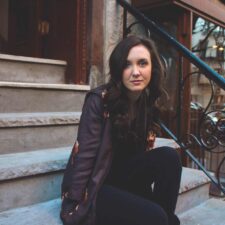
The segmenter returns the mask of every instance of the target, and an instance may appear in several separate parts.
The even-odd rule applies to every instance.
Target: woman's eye
[[[145,60],[140,60],[139,63],[140,66],[145,66],[149,63]]]
[[[123,68],[127,68],[131,66],[131,63],[130,62],[126,62],[125,67]]]

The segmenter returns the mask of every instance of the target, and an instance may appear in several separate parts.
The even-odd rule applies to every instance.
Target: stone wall
[[[123,8],[115,1],[117,0],[104,0],[104,7],[103,12],[104,10],[103,21],[103,34],[104,38],[103,49],[103,72],[99,71],[99,67],[95,65],[91,65],[90,74],[89,85],[90,83],[91,88],[93,88],[102,84],[106,83],[109,79],[109,68],[108,63],[110,55],[115,46],[123,37]],[[145,32],[143,28],[143,26],[137,25],[135,25],[132,29],[132,34],[137,34],[142,36],[144,35],[145,37]],[[128,26],[135,21],[135,18],[128,14],[127,22]],[[131,2],[131,0],[126,1]]]
[[[121,6],[114,0],[105,0],[105,16],[104,20],[105,24],[104,29],[104,58],[103,56],[104,64],[104,69],[103,67],[104,75],[104,79],[105,83],[108,80],[109,76],[109,72],[108,61],[111,53],[113,49],[118,42],[118,41],[122,39],[123,31],[123,10]]]
[[[123,8],[115,1],[117,0],[104,0],[103,17],[103,36],[104,42],[102,46],[103,46],[103,58],[102,56],[103,64],[103,72],[99,71],[99,67],[95,65],[91,65],[90,74],[89,85],[90,83],[91,88],[98,86],[107,82],[109,78],[109,72],[108,61],[111,53],[116,44],[122,39],[123,35]]]

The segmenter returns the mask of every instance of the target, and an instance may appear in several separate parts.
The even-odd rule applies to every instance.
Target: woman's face
[[[149,50],[143,45],[138,45],[131,48],[128,54],[126,65],[122,75],[122,81],[124,85],[128,90],[129,91],[139,94],[146,88],[149,83],[151,79],[152,64],[151,63],[151,56]]]

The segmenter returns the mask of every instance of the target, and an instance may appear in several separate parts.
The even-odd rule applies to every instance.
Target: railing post
[[[191,92],[191,81],[190,77],[186,79],[185,85],[181,88],[182,83],[185,78],[190,74],[191,70],[190,62],[187,60],[179,53],[180,57],[179,68],[180,68],[178,82],[180,92],[178,98],[180,98],[179,102],[180,106],[180,111],[177,111],[180,113],[179,130],[178,135],[178,139],[185,138],[186,138],[188,133],[190,133],[190,114]],[[191,49],[192,43],[191,45],[192,33],[192,23],[193,17],[192,12],[186,11],[178,17],[178,29],[177,31],[178,41],[188,49]],[[183,154],[182,157],[183,165],[187,167],[187,159],[186,154]]]
[[[176,132],[177,132],[176,134],[179,141],[181,140],[182,123],[181,116],[182,118],[183,95],[183,89],[182,85],[183,81],[183,58],[180,54],[178,64],[179,62],[178,69],[178,85],[177,102],[177,117]]]

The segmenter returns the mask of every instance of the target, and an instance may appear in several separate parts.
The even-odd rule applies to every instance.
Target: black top
[[[114,142],[113,145],[113,159],[110,171],[105,181],[105,183],[110,184],[118,184],[121,171],[121,169],[126,161],[130,159],[132,157],[144,151],[145,150],[144,145],[145,147],[145,137],[137,132],[137,123],[136,119],[134,120],[133,120],[130,127],[128,131],[129,133],[127,138],[128,139],[123,141],[119,141],[115,144]]]

